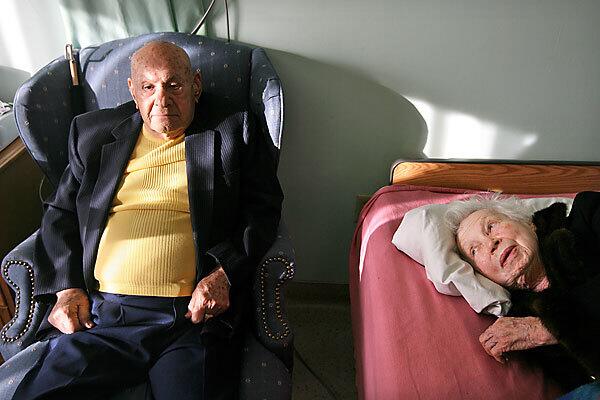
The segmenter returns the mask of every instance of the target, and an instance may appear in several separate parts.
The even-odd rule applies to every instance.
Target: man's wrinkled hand
[[[505,353],[512,351],[524,350],[545,345],[556,344],[557,340],[547,329],[538,317],[526,317],[522,318],[508,317],[502,317],[498,319],[480,335],[479,340],[485,351],[496,360],[502,363],[506,361]]]
[[[197,285],[192,295],[185,317],[189,319],[194,323],[199,323],[224,312],[230,307],[229,296],[229,291],[230,287],[229,282],[223,268],[220,266],[210,274],[201,280]]]
[[[62,332],[68,334],[87,329],[92,328],[94,324],[91,319],[89,299],[85,291],[77,288],[70,288],[56,293],[57,301],[50,313],[48,320],[51,324]]]

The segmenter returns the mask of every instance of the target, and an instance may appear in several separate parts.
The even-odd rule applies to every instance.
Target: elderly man
[[[134,101],[113,109],[95,111],[74,118],[69,139],[69,164],[53,197],[48,203],[36,245],[36,285],[34,295],[53,304],[39,335],[50,338],[50,350],[18,386],[15,399],[81,399],[102,398],[123,388],[148,380],[155,399],[235,398],[238,368],[238,327],[242,324],[254,267],[273,241],[279,221],[282,195],[266,140],[255,131],[251,112],[233,108],[224,101],[203,97],[200,73],[193,73],[188,55],[181,48],[166,42],[150,42],[134,53],[131,59],[131,76],[127,82]]]

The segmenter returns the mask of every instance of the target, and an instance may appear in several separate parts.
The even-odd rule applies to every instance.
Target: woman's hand
[[[505,360],[504,353],[511,351],[524,350],[536,347],[558,343],[555,337],[548,331],[539,318],[535,317],[524,317],[520,318],[510,317],[500,317],[480,335],[479,340],[486,352],[502,364]]]

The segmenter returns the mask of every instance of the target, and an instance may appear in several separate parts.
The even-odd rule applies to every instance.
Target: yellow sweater
[[[152,137],[142,129],[109,213],[108,222],[101,238],[94,273],[100,284],[99,291],[121,294],[172,297],[191,295],[195,285],[195,258],[188,199],[184,134],[173,140],[164,141]]]

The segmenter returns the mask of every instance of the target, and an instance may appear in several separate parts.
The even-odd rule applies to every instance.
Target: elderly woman
[[[479,338],[486,352],[500,362],[504,362],[507,352],[532,349],[539,353],[549,353],[554,360],[553,373],[569,386],[586,381],[591,375],[600,378],[600,193],[584,192],[577,195],[569,215],[565,204],[557,203],[532,215],[531,210],[516,198],[501,199],[497,197],[488,199],[476,198],[451,205],[446,215],[447,221],[456,234],[456,242],[460,253],[478,272],[511,291],[513,304],[510,316],[497,319]]]

